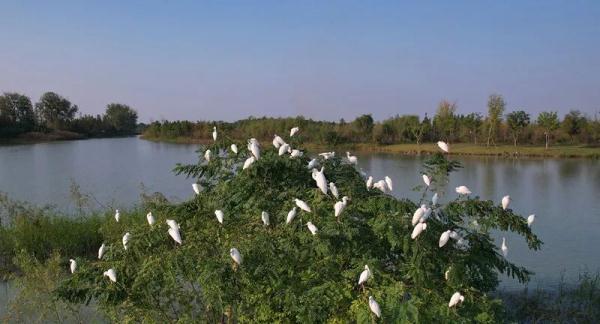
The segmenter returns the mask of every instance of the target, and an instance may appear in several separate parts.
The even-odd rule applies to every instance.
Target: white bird
[[[357,157],[355,156],[350,155],[350,152],[346,152],[347,154],[347,158],[350,163],[356,165],[357,163]]]
[[[199,184],[197,183],[193,183],[192,186],[193,190],[197,196],[198,195],[200,194],[200,189],[201,189]]]
[[[243,166],[243,170],[244,170],[251,166],[250,165],[256,161],[256,158],[254,156],[250,156],[252,157],[247,158],[244,163]]]
[[[174,227],[170,227],[168,230],[168,233],[175,242],[181,245],[182,244],[182,240],[180,234],[179,227],[175,228]]]
[[[439,242],[439,247],[441,248],[446,245],[448,241],[450,238],[450,230],[446,230],[448,231],[443,232],[440,237]]]
[[[373,186],[373,177],[371,176],[369,176],[366,182],[366,186],[368,190],[372,188]]]
[[[335,152],[322,152],[324,153],[319,153],[319,156],[321,156],[326,160],[327,160],[334,157],[335,156]]]
[[[422,232],[427,229],[427,224],[425,223],[420,223],[416,225],[413,230],[411,236],[412,239],[416,239],[421,233]]]
[[[214,212],[217,219],[219,223],[223,224],[224,215],[223,211],[219,210],[215,210],[215,212]]]
[[[150,226],[151,226],[155,223],[155,219],[152,213],[153,212],[149,212],[147,215],[147,220]]]
[[[307,168],[310,170],[311,170],[317,166],[318,164],[318,163],[317,159],[311,159],[313,160],[309,161]]]
[[[205,152],[204,157],[207,162],[210,162],[211,158],[211,151],[212,150],[208,149]]]
[[[389,190],[392,191],[393,191],[393,183],[391,178],[387,176],[386,175],[385,180],[386,184]]]
[[[437,144],[440,149],[447,153],[449,152],[449,148],[448,144],[442,141],[438,141]]]
[[[98,259],[102,259],[102,257],[104,254],[106,249],[106,245],[103,243],[99,249],[98,252]]]
[[[530,228],[533,223],[535,219],[535,214],[532,214],[528,216],[527,221],[528,226],[529,226]]]
[[[342,199],[342,201],[339,201],[334,204],[334,214],[336,218],[340,215],[345,208],[347,204],[348,197],[346,196],[345,195]]]
[[[116,272],[113,268],[112,268],[108,270],[104,272],[103,271],[103,276],[109,277],[110,281],[115,282],[117,281]]]
[[[288,212],[286,220],[286,224],[290,224],[293,220],[295,217],[297,213],[297,209],[295,206],[293,209]]]
[[[505,258],[507,256],[508,252],[508,246],[507,248],[505,237],[503,237],[502,241],[501,250]]]
[[[379,304],[376,302],[372,296],[369,296],[369,306],[371,311],[379,318],[381,317],[381,312]]]
[[[335,184],[336,183],[330,182],[329,184],[329,188],[331,192],[335,198],[339,198],[339,193],[337,188]]]
[[[290,145],[286,143],[285,143],[281,145],[278,150],[278,155],[281,156],[290,151],[291,149]]]
[[[125,250],[127,250],[127,245],[131,236],[131,235],[128,231],[122,238],[122,243],[123,245]]]
[[[424,212],[423,216],[420,218],[419,222],[423,223],[424,222],[430,217],[432,210],[432,209],[427,207],[424,205],[422,205],[421,208],[423,208]]]
[[[261,216],[261,218],[265,226],[268,226],[270,222],[269,218],[269,214],[265,211],[262,211]]]
[[[450,268],[449,268],[445,271],[444,276],[446,281],[449,280]]]
[[[290,137],[292,137],[300,130],[299,127],[293,127],[290,131]]]
[[[316,235],[318,231],[318,229],[313,223],[309,221],[308,223],[307,221],[307,226],[309,230],[312,234],[312,235]]]
[[[434,193],[433,197],[432,195],[432,205],[437,205],[439,197],[437,193]]]
[[[238,154],[238,148],[236,144],[231,144],[230,149],[231,147],[231,149],[234,154]]]
[[[242,261],[242,257],[239,251],[235,248],[231,248],[230,251],[230,255],[233,260],[236,264],[241,265]]]
[[[254,138],[249,139],[248,148],[257,160],[260,159],[260,151],[259,142]]]
[[[423,207],[426,205],[423,205],[420,207],[414,212],[411,223],[414,226],[418,223],[423,216],[425,212],[425,208]]]
[[[299,150],[295,149],[293,149],[290,154],[290,158],[292,158],[301,157],[303,154],[304,153]]]
[[[507,195],[503,197],[501,202],[503,210],[506,210],[508,207],[511,201],[511,199],[509,195]]]
[[[120,217],[120,213],[118,209],[116,209],[114,217],[117,223],[118,221],[119,223]]]
[[[429,187],[431,183],[431,178],[425,174],[422,175],[423,180],[427,187]]]
[[[73,259],[68,260],[70,261],[70,269],[71,273],[74,273],[76,271],[77,267],[77,262]]]
[[[327,181],[324,174],[324,167],[322,167],[320,171],[313,172],[313,177],[316,182],[318,188],[326,195],[327,195],[328,190]]]
[[[213,128],[212,136],[214,141],[218,140],[217,139],[217,130],[216,126],[214,127]]]
[[[461,295],[460,292],[455,292],[451,297],[450,301],[448,305],[450,307],[452,307],[458,305],[459,303],[464,301],[464,296]]]
[[[167,225],[171,228],[179,229],[179,226],[175,220],[167,219],[166,221]]]
[[[471,194],[471,192],[468,187],[467,187],[463,185],[463,186],[456,187],[455,189],[458,194],[467,195]]]
[[[359,285],[363,285],[371,276],[371,272],[367,264],[366,266],[365,264],[364,268],[359,277],[358,283]]]
[[[276,133],[272,142],[274,147],[278,149],[281,145],[285,144],[284,140],[279,136]]]
[[[387,187],[387,185],[384,180],[380,180],[373,184],[373,188],[374,188],[378,189],[384,193],[386,193]]]
[[[452,230],[449,233],[449,237],[455,240],[457,240],[461,238],[459,234],[456,232]]]
[[[311,208],[303,201],[299,199],[294,199],[296,206],[297,206],[301,209],[305,211],[310,213],[311,212]]]

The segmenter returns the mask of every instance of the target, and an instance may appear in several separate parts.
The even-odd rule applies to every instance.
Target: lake
[[[456,157],[465,167],[451,176],[449,189],[464,184],[480,197],[498,202],[507,193],[513,197],[511,208],[525,216],[536,213],[534,230],[545,243],[539,252],[529,252],[523,239],[506,234],[509,249],[508,259],[536,272],[531,286],[553,287],[558,284],[562,271],[568,280],[574,279],[582,271],[596,271],[600,269],[600,254],[596,250],[600,245],[600,163],[596,160],[572,159],[507,159],[488,157]],[[24,145],[0,146],[0,191],[8,193],[10,197],[39,204],[51,204],[62,210],[71,210],[74,206],[70,198],[71,182],[76,182],[84,193],[92,193],[99,203],[98,208],[125,208],[138,202],[142,184],[147,192],[160,192],[173,201],[184,200],[192,197],[191,180],[175,175],[171,172],[176,162],[193,163],[197,160],[196,145],[157,143],[131,137],[127,138],[97,139]],[[421,195],[411,189],[422,182],[419,172],[423,157],[382,154],[358,154],[360,168],[378,180],[388,174],[394,181],[394,195],[416,199]],[[511,280],[504,280],[502,286],[507,289],[522,287]],[[498,243],[505,234],[496,233]],[[450,191],[446,194],[453,199],[456,195]]]

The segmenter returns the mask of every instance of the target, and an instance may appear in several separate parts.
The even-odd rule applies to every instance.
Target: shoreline
[[[48,143],[66,141],[86,140],[90,139],[111,138],[118,138],[138,136],[140,134],[124,135],[120,135],[97,137],[89,137],[83,134],[71,132],[63,132],[43,133],[33,132],[31,133],[27,133],[22,136],[11,138],[0,138],[0,146],[19,145],[28,145],[44,143]]]
[[[551,146],[546,150],[544,146],[538,146],[526,145],[514,147],[513,145],[499,145],[488,147],[481,145],[459,143],[457,144],[450,144],[450,155],[463,156],[480,156],[510,158],[528,157],[529,158],[573,158],[600,159],[600,146],[596,147],[592,147],[584,145],[559,145]],[[383,153],[407,155],[413,156],[433,154],[440,151],[435,143],[411,144],[399,144],[381,145],[370,143],[365,143],[343,144],[332,146],[311,143],[307,143],[302,146],[312,151],[331,150],[332,148],[338,150],[349,150],[361,153]],[[166,139],[160,138],[150,138],[142,135],[138,138],[145,140],[155,142],[163,142],[177,144],[208,144],[213,141],[208,140],[198,139],[183,137]],[[270,143],[264,143],[263,145],[270,145]]]

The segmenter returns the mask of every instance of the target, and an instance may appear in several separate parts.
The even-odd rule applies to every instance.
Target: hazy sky
[[[460,112],[485,111],[487,96],[495,92],[504,94],[509,110],[524,109],[534,114],[542,110],[557,110],[562,114],[575,107],[591,115],[600,110],[600,1],[395,1],[95,1],[2,1],[0,5],[0,91],[24,92],[36,100],[45,91],[56,91],[77,104],[84,113],[101,113],[108,102],[123,102],[137,109],[142,121],[166,119],[208,119],[233,120],[250,116],[303,116],[320,119],[351,119],[362,113],[372,113],[377,120],[397,114],[434,112],[437,102],[444,98],[457,102]]]

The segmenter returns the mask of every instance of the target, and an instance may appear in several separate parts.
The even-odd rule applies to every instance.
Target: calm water
[[[600,269],[600,254],[597,250],[600,245],[600,162],[591,160],[552,160],[532,159],[460,158],[465,168],[451,176],[450,188],[465,184],[475,193],[483,198],[498,201],[507,193],[513,197],[512,208],[523,215],[536,214],[535,230],[545,243],[541,252],[529,252],[523,239],[507,235],[509,259],[536,272],[532,286],[550,286],[557,283],[562,271],[571,279],[583,271],[596,271]],[[135,138],[119,138],[49,143],[0,147],[0,191],[8,192],[11,197],[41,204],[53,204],[62,209],[73,208],[70,198],[69,188],[72,180],[80,185],[82,191],[92,193],[101,204],[112,208],[130,206],[138,201],[142,182],[148,192],[160,191],[171,199],[180,200],[189,198],[192,193],[189,179],[174,176],[171,171],[176,162],[191,163],[196,161],[196,146],[149,142]],[[372,154],[359,156],[359,166],[377,179],[387,175],[394,179],[395,195],[416,199],[421,195],[410,190],[421,182],[419,173],[422,157]],[[502,285],[507,288],[519,287],[507,279]],[[498,233],[498,242],[504,234]]]

